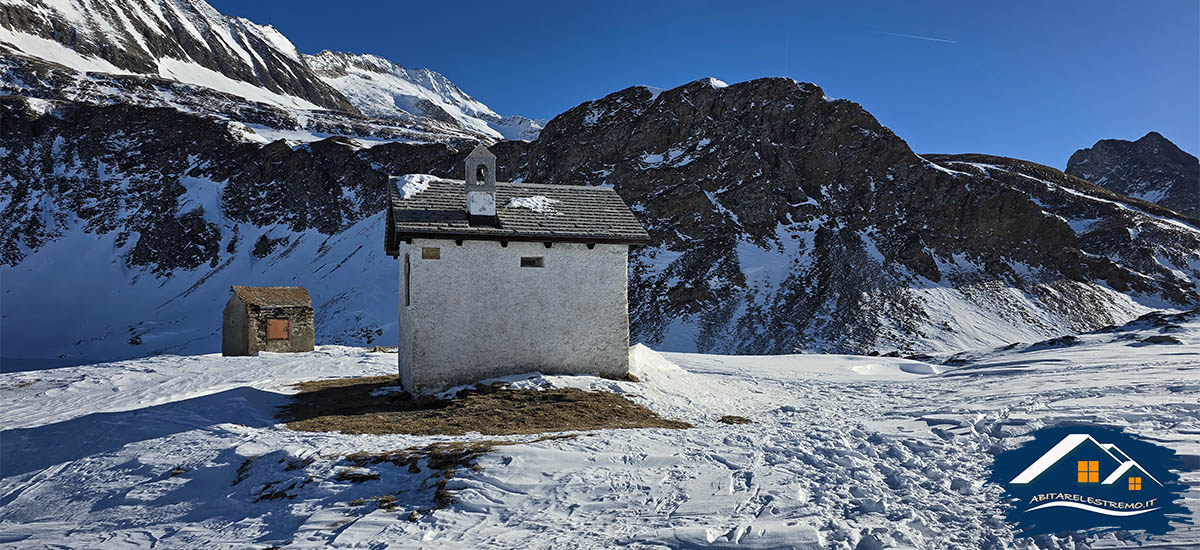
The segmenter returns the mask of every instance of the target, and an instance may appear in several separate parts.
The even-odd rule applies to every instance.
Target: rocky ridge
[[[1117,193],[1150,201],[1193,217],[1200,217],[1200,161],[1180,148],[1157,132],[1150,132],[1136,141],[1109,139],[1099,141],[1090,148],[1078,150],[1069,159],[1065,172],[1097,184]]]
[[[501,180],[614,186],[648,228],[655,241],[632,255],[630,289],[632,338],[661,348],[746,353],[785,353],[798,351],[935,353],[1051,337],[1126,321],[1156,307],[1191,307],[1200,302],[1200,222],[1146,201],[1126,197],[1048,167],[1008,158],[973,155],[916,155],[906,143],[852,101],[830,99],[815,85],[771,77],[728,86],[706,79],[663,92],[636,86],[581,105],[553,119],[533,142],[507,141],[494,145]],[[389,174],[422,173],[453,177],[474,140],[366,145],[354,138],[332,137],[304,144],[244,140],[236,123],[169,108],[122,104],[100,105],[11,96],[0,98],[1,198],[0,256],[8,283],[36,286],[64,262],[78,262],[70,246],[110,247],[96,266],[139,297],[108,325],[70,327],[73,344],[55,352],[65,357],[130,356],[153,352],[208,351],[218,334],[211,323],[186,317],[223,299],[229,284],[306,284],[315,299],[319,342],[389,342],[395,332],[395,261],[382,255],[381,210]],[[11,296],[5,310],[5,349],[33,356],[42,327],[20,315]],[[63,284],[62,299],[86,300],[85,289]],[[113,338],[126,332],[137,336],[138,345]]]
[[[553,119],[532,144],[498,144],[499,172],[521,180],[614,186],[646,223],[656,243],[633,256],[633,332],[646,341],[721,352],[866,351],[878,349],[952,349],[1094,328],[1124,319],[1150,297],[1176,304],[1196,303],[1200,223],[1153,204],[1124,197],[1048,167],[1013,159],[966,155],[916,155],[906,143],[852,101],[829,99],[818,86],[772,77],[728,86],[710,78],[663,92],[637,86],[579,106]]]
[[[502,117],[487,106],[468,95],[443,75],[428,69],[408,69],[379,56],[350,54],[325,50],[315,55],[304,57],[315,73],[331,86],[340,91],[366,115],[384,119],[403,119],[418,116],[449,123],[457,123],[470,130],[497,138],[524,140],[535,139],[544,122],[517,116]]]
[[[332,135],[420,142],[437,142],[465,138],[490,142],[503,138],[532,139],[540,128],[540,122],[517,116],[502,117],[434,71],[406,69],[376,56],[323,52],[313,56],[300,54],[292,43],[274,28],[220,13],[201,0],[122,0],[115,2],[88,0],[65,4],[38,0],[2,0],[0,8],[0,93],[102,104],[119,103],[169,107],[249,125],[248,138],[271,141],[283,135],[295,140],[312,141]],[[385,96],[391,107],[380,104],[380,95]]]

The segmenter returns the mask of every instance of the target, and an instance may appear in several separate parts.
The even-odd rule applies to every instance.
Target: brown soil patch
[[[733,415],[727,415],[719,418],[718,422],[726,424],[736,425],[743,424],[748,424],[752,422],[744,417]]]
[[[691,424],[662,418],[652,411],[613,393],[584,391],[575,389],[505,389],[502,384],[476,387],[445,400],[428,397],[413,398],[405,392],[374,396],[370,392],[383,387],[400,385],[396,376],[387,376],[314,381],[297,384],[299,391],[290,404],[281,409],[279,416],[291,429],[302,431],[338,431],[349,434],[370,434],[461,435],[472,432],[490,435],[532,434],[550,432],[629,428],[690,428]]]

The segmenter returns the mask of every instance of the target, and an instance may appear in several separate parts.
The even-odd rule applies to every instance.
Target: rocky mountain
[[[666,349],[766,353],[813,351],[932,353],[1042,339],[1125,321],[1153,308],[1200,304],[1200,222],[1146,201],[1130,198],[1044,166],[1001,157],[919,155],[854,102],[830,99],[816,86],[777,77],[729,85],[707,79],[662,92],[636,86],[581,105],[549,121],[537,140],[496,143],[500,179],[614,186],[647,225],[655,242],[633,253],[630,285],[633,338]],[[388,343],[395,338],[397,263],[382,254],[382,213],[388,175],[421,172],[453,177],[473,141],[370,143],[336,136],[306,143],[246,140],[244,125],[169,107],[55,101],[11,95],[0,97],[0,261],[4,285],[2,345],[9,365],[38,360],[62,362],[219,349],[219,313],[231,284],[306,284],[315,300],[319,342]]]
[[[414,172],[456,177],[462,157],[480,140],[494,144],[501,180],[614,186],[648,227],[655,241],[631,256],[632,338],[664,349],[760,353],[815,351],[930,353],[1038,340],[1128,320],[1150,309],[1200,304],[1200,222],[1153,203],[1126,196],[1047,167],[1004,157],[918,155],[855,102],[830,99],[815,85],[775,77],[731,85],[709,78],[665,91],[636,86],[581,105],[548,121],[532,141],[494,141],[513,126],[435,72],[409,70],[377,57],[324,52],[306,57],[271,29],[218,14],[197,0],[0,2],[0,331],[5,369],[166,353],[209,352],[219,348],[219,314],[231,284],[304,284],[315,300],[318,342],[388,343],[396,339],[396,262],[382,254],[382,212],[388,176]],[[536,122],[509,120],[530,130],[519,137],[535,137]]]
[[[318,339],[328,342],[386,342],[385,333],[394,333],[396,266],[382,251],[379,214],[388,173],[448,170],[456,149],[448,144],[384,143],[368,148],[355,139],[336,137],[300,144],[283,140],[266,143],[245,139],[245,126],[167,107],[54,101],[10,95],[0,99],[0,217],[0,277],[3,281],[0,322],[5,368],[212,349],[220,326],[206,311],[219,312],[231,284],[304,284],[318,305]]]
[[[1157,203],[1193,217],[1200,217],[1200,161],[1180,148],[1157,132],[1151,132],[1136,141],[1109,139],[1100,141],[1090,148],[1078,150],[1069,159],[1065,173],[1077,176],[1118,193]]]
[[[327,50],[304,58],[319,77],[342,94],[364,113],[370,116],[387,119],[412,116],[422,116],[446,122],[456,122],[474,131],[497,138],[520,140],[535,139],[544,122],[518,116],[502,117],[480,102],[465,93],[443,75],[428,69],[408,69],[377,56],[340,53]]]
[[[201,0],[62,0],[5,0],[0,5],[0,41],[8,43],[10,49],[84,71],[155,76],[227,91],[262,88],[264,97],[277,96],[279,102],[298,107],[358,111],[342,95],[314,76],[293,44],[273,27],[258,25],[245,19],[225,16]]]
[[[1200,224],[1152,203],[1125,197],[1051,168],[1013,159],[973,155],[915,155],[903,141],[854,102],[828,99],[817,86],[771,77],[728,86],[711,78],[662,92],[636,86],[581,105],[551,120],[534,143],[497,145],[500,175],[522,180],[613,186],[638,212],[656,242],[634,255],[631,320],[637,338],[677,349],[746,353],[782,353],[795,351],[950,350],[1038,339],[1119,322],[1150,304],[1195,304],[1200,297]]]
[[[0,92],[47,99],[169,107],[248,125],[247,139],[311,141],[338,134],[361,138],[434,142],[461,139],[492,141],[503,138],[528,139],[536,136],[540,123],[521,117],[502,117],[432,70],[408,71],[381,58],[324,52],[315,56],[302,55],[288,39],[272,27],[221,14],[201,0],[61,0],[0,0]],[[392,108],[380,108],[377,95],[390,88]]]

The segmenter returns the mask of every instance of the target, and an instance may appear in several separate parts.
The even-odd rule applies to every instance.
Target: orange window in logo
[[[1140,491],[1142,488],[1142,477],[1129,477],[1128,480],[1128,489],[1132,491]]]
[[[1079,483],[1099,483],[1099,461],[1078,461],[1078,475],[1077,479]]]

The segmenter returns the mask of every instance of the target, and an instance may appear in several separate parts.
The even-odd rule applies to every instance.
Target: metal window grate
[[[521,257],[520,262],[521,267],[527,267],[540,268],[544,267],[544,257]]]

